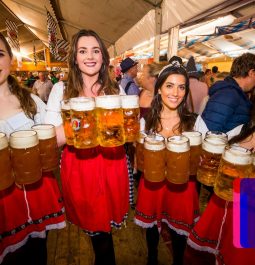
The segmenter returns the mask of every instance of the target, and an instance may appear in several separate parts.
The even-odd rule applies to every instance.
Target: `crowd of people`
[[[37,81],[32,74],[27,80],[27,90],[10,74],[11,69],[12,51],[4,36],[0,33],[0,131],[8,136],[13,132],[19,130],[28,130],[35,124],[47,123],[55,126],[58,147],[61,149],[60,174],[62,189],[61,194],[53,172],[43,173],[42,178],[34,184],[24,185],[14,184],[0,192],[0,264],[7,265],[24,264],[47,265],[47,234],[49,230],[65,228],[65,220],[76,225],[90,237],[95,256],[95,265],[116,265],[112,232],[112,228],[121,228],[128,216],[130,195],[133,173],[137,172],[136,163],[132,163],[134,169],[130,170],[130,158],[123,145],[115,147],[106,147],[98,146],[86,149],[79,149],[66,144],[66,140],[61,113],[61,101],[77,97],[85,97],[96,98],[103,95],[139,95],[141,128],[144,132],[164,139],[180,135],[185,131],[219,131],[225,133],[239,127],[230,143],[236,143],[248,149],[255,149],[254,119],[255,54],[245,53],[234,60],[229,75],[223,80],[217,80],[218,67],[213,67],[212,72],[208,71],[202,76],[197,70],[194,58],[192,56],[185,67],[181,57],[174,56],[168,62],[147,64],[143,67],[139,82],[139,86],[137,81],[138,63],[130,58],[124,59],[120,64],[122,75],[121,79],[115,74],[114,67],[110,65],[110,57],[102,40],[93,30],[79,30],[72,39],[68,63],[69,71],[67,83],[52,75],[50,80],[43,72],[39,72]],[[158,265],[158,244],[163,222],[165,223],[171,237],[172,245],[173,265],[227,264],[225,265],[255,264],[255,249],[236,248],[233,243],[233,203],[220,199],[212,190],[206,210],[201,215],[199,207],[199,192],[197,180],[193,176],[184,184],[173,184],[165,179],[159,182],[151,182],[144,178],[144,174],[140,172],[134,221],[139,226],[146,229],[146,241],[148,250],[147,265]]]

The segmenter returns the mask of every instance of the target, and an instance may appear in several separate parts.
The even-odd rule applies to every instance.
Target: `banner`
[[[57,24],[56,22],[49,12],[47,10],[47,25],[48,35],[49,49],[51,53],[55,56],[57,55]]]
[[[18,30],[17,26],[14,22],[7,19],[6,18],[6,22],[5,20],[7,31],[8,41],[11,47],[17,51],[18,53],[20,50],[20,48],[18,36]]]
[[[56,60],[64,62],[66,62],[68,57],[69,47],[70,46],[68,42],[67,41],[58,39],[57,42],[57,55],[55,55]]]
[[[33,57],[34,65],[37,66],[37,58],[35,44],[33,41]]]

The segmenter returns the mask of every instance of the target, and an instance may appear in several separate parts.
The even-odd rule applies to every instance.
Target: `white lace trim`
[[[157,221],[152,222],[150,223],[146,223],[139,220],[135,218],[134,219],[134,223],[143,228],[151,228],[156,225],[157,225]]]
[[[46,227],[46,230],[44,230],[40,232],[36,231],[32,232],[26,236],[23,240],[15,244],[9,246],[5,248],[3,252],[0,256],[0,264],[2,263],[5,256],[9,253],[14,252],[18,249],[25,245],[27,242],[29,237],[36,238],[46,238],[46,231],[56,229],[61,229],[65,227],[66,226],[66,222],[64,221],[56,224],[47,225]]]
[[[197,250],[201,251],[205,251],[213,254],[217,256],[218,254],[218,250],[212,248],[207,246],[201,246],[197,244],[189,238],[188,237],[187,243],[188,245]]]
[[[180,229],[175,228],[175,227],[168,222],[167,219],[162,219],[162,222],[166,223],[170,229],[174,230],[177,234],[187,236],[188,238],[189,234],[187,231]]]

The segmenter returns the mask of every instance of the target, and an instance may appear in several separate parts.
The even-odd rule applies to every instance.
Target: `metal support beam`
[[[179,32],[179,26],[177,26],[170,29],[169,28],[168,35],[168,53],[167,51],[168,61],[172,56],[177,55],[178,48]]]
[[[160,39],[162,24],[162,11],[160,7],[156,7],[158,8],[155,8],[155,31],[154,48],[154,60],[155,62],[159,62],[160,50]]]

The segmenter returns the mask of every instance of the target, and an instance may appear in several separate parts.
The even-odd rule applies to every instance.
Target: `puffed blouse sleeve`
[[[31,94],[31,96],[34,101],[36,105],[37,109],[36,115],[34,117],[34,123],[36,124],[40,124],[44,123],[45,119],[46,111],[46,104],[37,96],[33,94]]]
[[[63,98],[64,87],[64,83],[62,81],[57,83],[53,86],[53,87],[49,96],[46,109],[45,123],[47,123],[55,125],[56,127],[61,125],[62,124],[61,111],[61,101]]]

